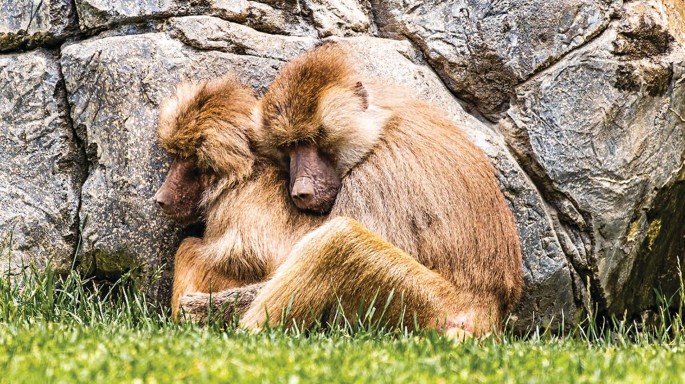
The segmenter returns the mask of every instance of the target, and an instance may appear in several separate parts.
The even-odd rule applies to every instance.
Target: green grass
[[[612,327],[599,328],[589,321],[564,336],[533,333],[524,338],[506,335],[499,341],[491,339],[455,344],[433,333],[406,334],[399,332],[389,333],[374,329],[314,331],[306,334],[295,331],[272,330],[254,335],[241,330],[223,329],[217,325],[201,328],[188,324],[175,324],[159,309],[129,288],[127,276],[106,291],[73,273],[63,280],[49,270],[44,273],[24,273],[22,285],[10,284],[8,278],[0,278],[0,383],[34,383],[71,382],[104,383],[134,382],[139,383],[206,382],[287,383],[379,383],[402,382],[411,383],[498,382],[597,382],[685,382],[685,346],[680,315],[661,312],[662,325],[645,330],[626,322],[614,322]]]
[[[572,341],[557,342],[545,341],[515,342],[511,344],[498,344],[491,342],[455,346],[443,339],[432,337],[400,338],[317,336],[304,338],[277,334],[249,335],[176,327],[168,329],[143,330],[40,323],[34,326],[4,326],[0,328],[0,343],[6,350],[0,355],[1,381],[14,383],[67,382],[176,382],[192,378],[195,382],[314,382],[318,383],[341,382],[403,382],[412,383],[435,382],[598,382],[671,382],[685,380],[685,347],[651,344],[639,344],[623,346],[592,346]]]

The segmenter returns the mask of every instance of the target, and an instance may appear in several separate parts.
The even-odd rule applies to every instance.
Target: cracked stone
[[[79,192],[84,170],[84,163],[70,124],[64,86],[57,56],[49,51],[39,50],[33,52],[0,56],[0,207],[0,247],[3,251],[0,261],[0,271],[17,274],[23,266],[35,265],[40,270],[50,263],[59,272],[65,272],[70,268],[77,241],[78,223]]]
[[[557,205],[563,221],[573,224],[573,231],[592,240],[590,250],[576,266],[583,277],[591,280],[594,298],[607,313],[621,315],[626,311],[630,314],[655,306],[654,289],[661,287],[672,293],[677,277],[674,259],[683,258],[683,252],[665,252],[680,249],[678,241],[685,233],[679,216],[671,216],[666,221],[664,215],[681,194],[679,174],[685,152],[685,122],[682,118],[685,106],[685,53],[682,42],[683,24],[672,23],[673,16],[662,2],[639,2],[625,5],[623,18],[615,22],[599,37],[584,47],[569,54],[564,60],[531,81],[518,87],[514,104],[508,113],[519,131],[524,131],[526,135],[508,136],[512,147],[527,147],[522,151],[533,166],[533,174],[544,183],[545,195],[561,194],[582,218],[565,215]],[[670,265],[669,272],[659,269],[658,265]]]
[[[76,0],[80,18],[80,29],[85,30],[97,30],[118,25],[138,22],[155,18],[159,19],[197,15],[218,17],[269,33],[299,36],[344,36],[368,32],[372,26],[369,17],[370,11],[366,3],[355,0],[340,0],[323,2],[319,0],[305,0],[302,5],[298,2],[229,0],[198,0],[189,2],[180,0],[158,1],[125,0],[121,1],[97,0]]]
[[[77,27],[76,18],[76,12],[70,0],[46,0],[37,2],[32,0],[0,0],[0,47],[0,51],[5,51],[23,47],[32,47],[61,40],[74,33]]]
[[[317,41],[311,37],[282,36],[278,38],[274,38],[269,34],[256,31],[246,26],[226,21],[215,17],[203,16],[191,16],[189,17],[173,18],[168,21],[167,29],[171,36],[192,47],[203,50],[212,50],[238,54],[256,56],[283,61],[288,61],[307,49],[312,48]]]
[[[367,3],[354,0],[335,0],[331,1],[313,0],[305,0],[305,6],[311,11],[313,23],[319,33],[319,37],[356,35],[354,34],[369,32],[371,27],[371,22],[369,17],[370,11]]]
[[[515,86],[586,42],[606,28],[620,1],[594,0],[569,1],[511,0],[492,2],[469,0],[452,1],[440,0],[409,2],[399,0],[383,1],[374,0],[374,6],[380,31],[391,36],[404,35],[420,47],[427,59],[451,89],[464,99],[475,104],[481,112],[496,118],[507,108]]]

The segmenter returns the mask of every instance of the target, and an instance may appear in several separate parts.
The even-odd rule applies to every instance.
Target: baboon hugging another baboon
[[[348,315],[379,298],[395,297],[383,312],[384,324],[438,329],[450,334],[482,334],[500,329],[503,318],[520,297],[522,287],[521,254],[515,223],[497,183],[494,169],[482,152],[454,124],[443,118],[441,112],[393,87],[365,80],[349,62],[344,46],[329,43],[319,46],[285,65],[260,102],[234,79],[215,80],[192,87],[180,87],[175,98],[161,110],[159,131],[162,145],[177,157],[157,197],[169,213],[192,211],[201,214],[207,229],[204,237],[185,239],[176,255],[173,308],[177,310],[181,296],[194,292],[217,292],[236,287],[217,296],[231,296],[252,284],[263,284],[250,302],[243,302],[241,325],[254,328],[283,321],[307,326],[319,319],[326,321],[340,306]],[[177,170],[188,168],[187,176]]]
[[[325,218],[302,213],[288,201],[287,178],[271,163],[253,153],[251,138],[255,133],[252,115],[257,101],[252,92],[231,75],[225,78],[197,84],[181,84],[173,97],[165,101],[161,107],[158,131],[161,145],[175,157],[164,183],[155,196],[156,201],[165,212],[181,224],[188,224],[201,220],[206,223],[203,238],[191,237],[184,239],[176,253],[172,301],[172,311],[176,317],[181,296],[194,292],[217,292],[263,282],[288,255],[293,244],[313,228],[320,226]]]

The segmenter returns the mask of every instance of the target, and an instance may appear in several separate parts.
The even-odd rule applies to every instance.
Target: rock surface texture
[[[155,284],[148,284],[152,297],[167,300],[169,268],[182,233],[155,208],[152,198],[170,161],[154,142],[159,104],[180,80],[211,78],[232,71],[262,93],[284,63],[326,38],[349,45],[355,62],[365,74],[413,89],[419,97],[440,106],[489,155],[518,225],[524,257],[525,295],[513,316],[517,325],[566,326],[590,307],[604,314],[637,315],[656,306],[655,288],[670,296],[678,287],[678,265],[685,261],[685,212],[680,203],[685,196],[685,5],[677,0],[612,1],[608,0],[520,1],[303,0],[295,2],[275,0],[119,1],[86,0],[41,2],[0,0],[0,159],[0,225],[4,249],[10,248],[12,257],[0,259],[0,268],[16,271],[26,263],[43,267],[49,260],[63,270],[75,263],[85,273],[113,277],[130,270],[138,270],[146,283],[162,274]]]
[[[0,0],[0,52],[15,49],[21,47],[35,47],[42,44],[55,45],[69,36],[73,35],[77,27],[77,19],[76,12],[70,0]]]
[[[70,120],[65,88],[57,55],[53,52],[38,50],[27,53],[0,56],[0,165],[0,233],[3,249],[0,265],[3,272],[18,273],[21,267],[33,264],[43,267],[49,262],[62,271],[69,269],[78,241],[78,218],[80,189],[85,170],[79,141],[75,134]]]

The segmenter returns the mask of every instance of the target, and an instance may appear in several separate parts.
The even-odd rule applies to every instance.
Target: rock
[[[201,16],[189,16],[191,17],[174,18],[170,19],[166,27],[171,36],[192,47],[202,50],[213,50],[243,55],[263,57],[283,61],[287,61],[315,45],[316,39],[309,37],[288,37],[284,36],[276,38],[269,34],[260,32],[246,26],[229,22],[215,17]],[[268,82],[260,85],[264,87],[268,86]]]
[[[139,22],[147,19],[160,18],[176,15],[186,15],[191,13],[194,7],[188,2],[171,0],[162,2],[143,0],[145,1],[131,0],[119,1],[97,0],[75,0],[79,16],[79,28],[84,31],[96,29],[101,29],[119,24]],[[239,6],[233,9],[225,9],[227,17],[239,15],[243,8]]]
[[[370,31],[369,9],[355,0],[339,0],[331,2],[325,2],[318,0],[307,0],[302,3],[272,0],[268,1],[222,0],[201,0],[192,2],[172,0],[162,2],[133,0],[120,1],[96,0],[76,0],[80,18],[80,28],[85,31],[102,29],[122,24],[127,24],[165,18],[198,15],[219,17],[224,20],[238,23],[268,33],[301,36],[324,36],[337,35],[341,36],[366,32]]]
[[[0,4],[0,15],[4,15],[0,19],[0,52],[22,47],[33,47],[43,44],[51,44],[63,40],[77,29],[76,12],[70,0],[47,0],[43,1],[23,0],[2,0]]]
[[[248,310],[255,298],[267,283],[256,283],[250,285],[213,293],[191,293],[180,298],[180,310],[179,315],[181,319],[203,325],[209,324],[213,319],[224,324],[233,324]]]
[[[202,0],[190,2],[178,0],[171,0],[162,2],[130,0],[123,1],[91,0],[76,0],[80,18],[80,28],[85,31],[92,30],[97,30],[122,24],[127,24],[171,17],[171,16],[208,15],[218,16],[226,20],[237,22],[271,33],[302,35],[314,33],[314,29],[303,21],[303,11],[297,2],[265,1],[261,2],[241,0]]]
[[[627,311],[629,315],[656,306],[654,288],[661,288],[667,296],[673,294],[678,287],[677,262],[683,257],[685,229],[685,221],[677,202],[683,197],[682,168],[685,151],[685,59],[682,34],[685,25],[674,22],[676,16],[664,3],[653,1],[626,4],[623,19],[616,21],[595,40],[568,55],[564,60],[517,88],[514,104],[508,112],[511,121],[501,124],[511,145],[558,213],[562,224],[558,234],[569,237],[567,254],[584,281],[590,281],[593,298],[606,313],[620,315]]]
[[[70,269],[78,238],[78,215],[80,187],[84,173],[84,161],[70,123],[65,90],[57,55],[44,50],[38,50],[34,52],[0,56],[0,208],[0,247],[2,254],[0,269],[3,275],[8,272],[14,274],[18,273],[22,267],[33,265],[42,270],[49,262],[59,273]]]
[[[356,0],[337,0],[333,1],[311,0],[305,0],[305,4],[311,13],[314,25],[319,33],[319,37],[338,36],[343,36],[367,32],[370,32],[371,23],[369,19],[370,9],[369,9]]]
[[[444,0],[420,1],[375,1],[373,3],[378,25],[382,33],[393,36],[405,36],[411,39],[424,53],[428,61],[450,88],[465,100],[472,102],[485,114],[495,115],[507,109],[510,96],[514,94],[514,87],[534,74],[554,63],[565,54],[582,45],[605,29],[619,1],[597,0],[560,1],[528,0],[509,0],[494,2],[471,0],[448,1]]]

